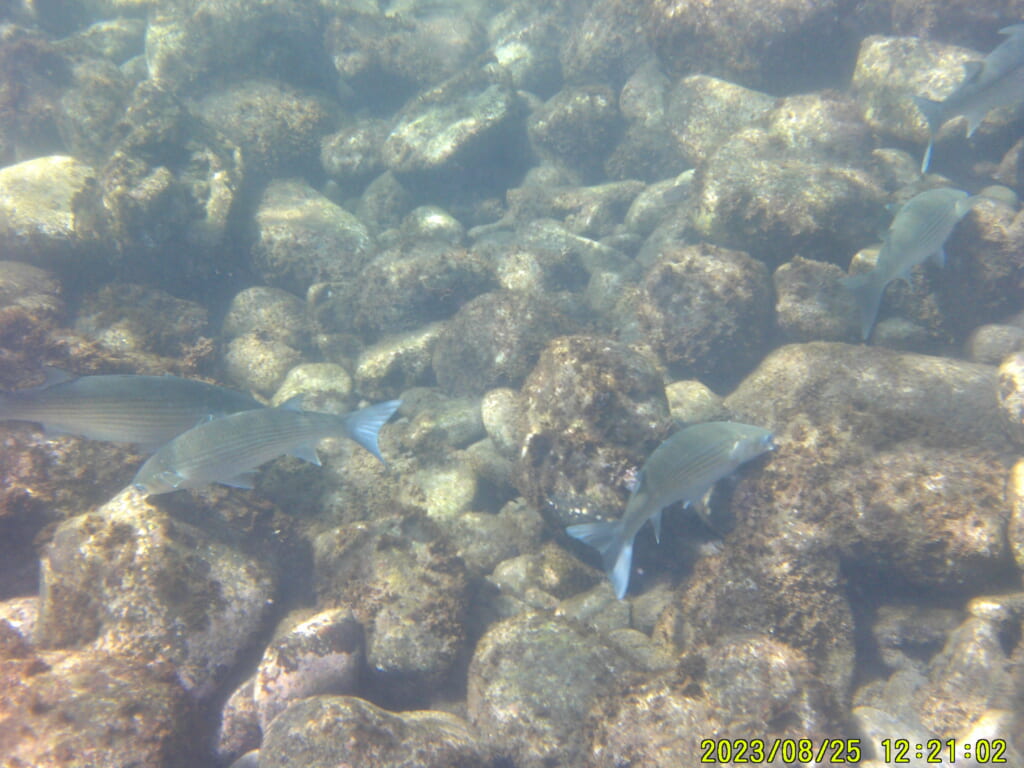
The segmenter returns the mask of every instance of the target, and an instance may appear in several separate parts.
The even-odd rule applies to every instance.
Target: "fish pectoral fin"
[[[218,483],[226,486],[243,489],[253,489],[255,479],[257,475],[257,470],[248,470],[228,479],[217,480]]]
[[[294,457],[312,464],[316,466],[321,466],[321,462],[317,453],[315,444],[302,444],[294,448],[290,453]]]
[[[650,518],[654,531],[656,542],[660,544],[662,513],[663,510],[659,510]]]
[[[170,487],[176,489],[180,487],[184,481],[184,477],[178,472],[174,470],[165,470],[159,474],[159,479]]]

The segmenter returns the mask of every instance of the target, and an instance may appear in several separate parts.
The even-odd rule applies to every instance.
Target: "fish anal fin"
[[[980,75],[984,68],[984,62],[973,60],[964,63],[963,66],[965,82],[976,78]]]
[[[78,377],[55,366],[43,366],[44,376],[44,382],[36,388],[43,389],[59,384],[71,381]]]
[[[290,453],[294,457],[317,466],[321,466],[321,462],[317,453],[315,444],[311,443],[297,445]]]

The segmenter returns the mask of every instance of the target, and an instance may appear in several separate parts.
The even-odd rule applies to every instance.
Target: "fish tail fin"
[[[853,294],[860,310],[862,339],[866,341],[869,338],[878,313],[882,297],[884,286],[879,284],[874,271],[843,277],[839,283]]]
[[[372,454],[386,466],[386,462],[380,452],[378,444],[378,434],[381,428],[401,405],[401,400],[393,400],[372,405],[354,412],[345,417],[345,427],[347,436],[356,442]]]
[[[926,120],[929,132],[929,140],[924,155],[921,168],[921,174],[926,173],[930,163],[935,137],[943,122],[942,109],[942,103],[922,96],[914,96],[914,102]]]
[[[566,532],[572,537],[594,548],[601,554],[604,568],[610,579],[617,598],[622,599],[625,595],[628,587],[631,565],[633,540],[625,541],[622,536],[624,527],[621,521],[609,522],[585,523],[567,527]]]

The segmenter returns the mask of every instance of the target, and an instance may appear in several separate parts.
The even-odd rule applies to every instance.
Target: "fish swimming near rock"
[[[598,550],[602,555],[604,567],[610,578],[617,598],[622,599],[628,589],[634,537],[647,520],[652,520],[656,537],[660,539],[660,524],[662,509],[680,500],[688,505],[698,502],[715,482],[729,475],[746,462],[774,448],[772,432],[761,427],[733,422],[708,422],[687,427],[675,433],[655,449],[641,467],[634,489],[621,519],[611,522],[586,523],[569,526],[566,533]]]
[[[72,434],[95,440],[135,443],[148,450],[154,450],[205,420],[222,415],[261,407],[260,403],[247,394],[200,381],[172,376],[118,375],[92,375],[76,377],[54,368],[47,368],[45,382],[38,386],[0,394],[0,420],[13,420],[40,423],[48,434]]]
[[[872,331],[886,286],[895,279],[910,282],[910,270],[932,257],[942,266],[945,261],[944,244],[955,226],[979,199],[963,191],[951,188],[939,188],[923,192],[915,196],[900,208],[887,231],[874,268],[869,271],[841,278],[840,284],[852,292],[860,308],[862,338],[867,341]]]
[[[401,401],[387,401],[344,415],[304,411],[300,409],[300,395],[275,408],[262,408],[229,415],[199,425],[170,441],[147,460],[133,479],[133,487],[149,496],[215,483],[251,489],[256,468],[273,459],[286,453],[319,466],[316,444],[326,437],[345,436],[355,441],[383,462],[378,446],[378,432],[398,408]]]
[[[940,102],[920,96],[915,97],[915,102],[927,121],[930,135],[920,171],[924,174],[928,169],[936,135],[943,124],[954,117],[963,115],[968,119],[967,136],[971,136],[991,109],[1018,104],[1024,100],[1024,24],[1015,24],[998,31],[1008,37],[980,61],[967,62],[964,66],[964,79],[949,96]]]

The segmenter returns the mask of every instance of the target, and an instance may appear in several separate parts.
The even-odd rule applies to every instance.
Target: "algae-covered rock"
[[[565,10],[557,6],[537,6],[530,4],[514,4],[505,6],[492,16],[486,27],[496,65],[504,77],[515,88],[528,91],[544,98],[551,96],[561,85],[562,75],[558,49],[564,38],[565,22]]]
[[[255,240],[252,250],[252,262],[263,282],[301,295],[314,283],[352,279],[371,258],[374,245],[373,239],[366,227],[357,218],[318,193],[304,182],[293,180],[275,180],[267,186],[255,215]]]
[[[120,768],[161,765],[170,768],[188,768],[201,760],[200,749],[194,735],[198,727],[191,699],[166,665],[98,651],[36,652],[12,640],[13,630],[0,620],[0,721],[12,736],[4,739],[4,761],[10,765],[30,765],[34,768],[98,765]]]
[[[643,337],[660,356],[675,376],[699,378],[713,384],[733,380],[751,367],[761,355],[772,321],[772,291],[768,271],[764,264],[743,253],[709,245],[699,245],[665,251],[649,270],[641,283],[636,310]]]
[[[601,636],[578,625],[543,613],[532,612],[510,618],[491,627],[478,644],[470,664],[467,702],[470,721],[487,736],[497,752],[523,768],[539,768],[550,765],[578,765],[585,736],[583,725],[588,709],[618,689],[631,666],[626,655],[603,640]]]
[[[775,315],[777,325],[789,341],[857,341],[860,326],[859,313],[852,293],[842,287],[839,281],[845,274],[844,270],[836,265],[797,256],[777,268],[773,274],[773,281],[776,298]]]
[[[668,427],[668,407],[661,378],[651,358],[619,342],[588,336],[567,336],[551,341],[522,386],[522,444],[517,460],[517,485],[524,497],[562,525],[579,521],[580,515],[599,516],[613,513],[624,505],[630,480],[637,468],[664,435]]]
[[[343,367],[332,363],[303,363],[289,370],[280,387],[271,399],[271,404],[277,406],[299,397],[302,409],[311,411],[337,413],[344,413],[352,408],[354,395],[352,378]]]
[[[319,164],[320,140],[333,128],[337,119],[337,109],[327,98],[316,92],[303,90],[270,80],[251,80],[234,84],[205,96],[196,104],[198,113],[206,123],[215,128],[243,150],[247,172],[259,179],[269,176],[315,174]]]
[[[450,394],[479,395],[489,388],[519,385],[533,367],[541,351],[550,339],[569,331],[570,323],[554,304],[542,294],[516,292],[485,293],[465,304],[446,325],[434,347],[432,364],[439,386]]]
[[[55,155],[25,161],[0,169],[0,247],[5,259],[25,262],[44,268],[51,268],[65,275],[80,276],[102,267],[109,258],[102,252],[103,238],[80,215],[80,208],[95,191],[97,184],[96,174],[91,167],[69,156]]]
[[[1024,351],[1024,328],[1014,325],[996,323],[979,326],[972,332],[965,345],[966,356],[973,362],[991,365],[998,365],[1009,356],[1017,352]]]
[[[313,541],[316,592],[322,604],[349,609],[366,631],[366,658],[370,671],[368,682],[377,701],[392,702],[405,708],[429,701],[448,681],[466,644],[464,620],[469,594],[464,566],[451,551],[437,525],[418,515],[384,516],[372,521],[350,523],[319,534]]]
[[[77,62],[72,69],[73,83],[61,98],[61,111],[58,121],[61,136],[70,153],[77,158],[96,165],[102,165],[118,137],[115,128],[131,92],[131,84],[115,63],[94,59],[85,59]]]
[[[431,323],[419,329],[385,337],[361,351],[356,362],[354,374],[358,391],[371,399],[384,399],[397,396],[411,387],[433,384],[435,380],[432,367],[433,350],[444,329],[444,323]]]
[[[272,574],[264,564],[210,533],[174,519],[131,491],[126,491],[95,512],[67,520],[57,529],[44,554],[38,640],[43,647],[63,648],[87,645],[98,650],[151,662],[167,660],[186,689],[200,697],[210,694],[260,630],[275,586]]]
[[[1019,352],[1009,356],[1003,361],[998,370],[998,388],[997,395],[1002,425],[1013,442],[1018,446],[1024,446],[1024,353]]]
[[[488,768],[491,762],[487,749],[465,721],[451,713],[426,710],[391,713],[359,698],[325,695],[306,698],[295,702],[276,719],[267,732],[259,753],[259,768],[333,768],[340,765],[351,765],[366,768]]]
[[[541,157],[581,174],[584,181],[600,176],[604,157],[610,152],[622,129],[621,119],[614,94],[604,86],[589,85],[563,89],[534,111],[528,121],[528,132],[532,146]]]
[[[565,79],[572,84],[604,83],[619,89],[630,73],[652,55],[644,29],[643,3],[625,3],[615,0],[597,0],[586,7],[581,17],[567,24],[568,33],[561,43],[560,58]]]
[[[289,371],[302,362],[302,353],[280,340],[266,337],[256,332],[249,332],[232,339],[228,344],[224,352],[223,365],[226,377],[237,387],[255,392],[268,397],[281,387]]]
[[[11,261],[0,261],[0,345],[6,349],[11,363],[0,375],[0,389],[13,389],[18,384],[19,366],[13,364],[14,360],[29,356],[37,357],[45,345],[49,333],[63,317],[65,307],[62,295],[62,286],[51,273],[23,262]]]
[[[245,334],[255,333],[267,338],[277,340],[296,348],[303,348],[308,345],[310,329],[303,300],[282,289],[263,286],[254,286],[243,290],[233,297],[223,321],[222,333],[229,340]]]
[[[378,118],[364,117],[346,125],[340,130],[324,137],[321,144],[321,165],[328,176],[346,190],[363,185],[371,179],[382,173],[385,169],[382,154],[382,148],[390,129],[387,122]]]

